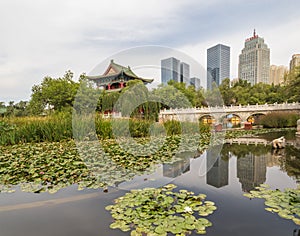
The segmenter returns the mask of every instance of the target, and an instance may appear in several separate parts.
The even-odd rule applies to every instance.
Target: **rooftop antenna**
[[[256,37],[256,32],[254,28],[253,37]]]

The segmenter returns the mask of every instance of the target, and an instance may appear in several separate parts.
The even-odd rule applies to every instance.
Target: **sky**
[[[122,52],[127,52],[134,48],[149,45],[176,50],[192,58],[205,69],[206,67],[206,49],[219,43],[231,46],[231,80],[237,77],[238,56],[244,44],[245,39],[251,37],[255,28],[258,35],[264,38],[271,51],[271,64],[288,66],[290,60],[293,54],[300,53],[300,0],[254,0],[250,1],[240,0],[150,0],[146,1],[136,0],[38,0],[0,0],[0,101],[7,102],[11,101],[30,100],[32,85],[40,84],[45,76],[50,76],[54,78],[62,77],[67,70],[71,70],[74,74],[74,80],[77,80],[80,74],[93,72],[98,65]],[[160,77],[159,73],[142,72],[138,75],[154,78],[158,84]],[[131,60],[122,59],[119,63],[130,65]],[[147,57],[152,54],[150,49],[141,56]],[[163,58],[156,58],[158,66]]]

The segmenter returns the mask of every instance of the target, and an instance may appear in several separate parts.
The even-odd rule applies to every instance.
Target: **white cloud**
[[[40,83],[45,75],[56,77],[62,76],[66,70],[71,69],[77,78],[81,72],[88,72],[97,64],[106,58],[122,49],[147,44],[153,44],[174,47],[184,51],[206,67],[206,49],[217,43],[228,44],[232,49],[232,77],[236,76],[237,57],[243,46],[244,39],[251,34],[253,28],[257,27],[258,33],[264,37],[267,43],[271,47],[272,63],[279,64],[287,64],[291,54],[299,52],[298,42],[300,37],[298,32],[299,20],[297,9],[298,1],[288,4],[284,1],[279,1],[273,5],[266,1],[244,1],[238,0],[229,2],[217,0],[212,1],[186,0],[167,0],[163,1],[155,0],[144,1],[134,0],[112,0],[108,1],[90,0],[85,1],[81,0],[74,1],[43,0],[39,1],[31,0],[1,0],[0,5],[0,27],[1,31],[0,44],[0,101],[28,99],[32,85]]]

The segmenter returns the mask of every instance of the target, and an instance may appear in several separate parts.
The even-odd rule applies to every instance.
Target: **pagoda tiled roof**
[[[131,69],[128,65],[128,67],[125,67],[116,63],[112,60],[111,61],[108,67],[103,75],[87,76],[88,79],[93,80],[98,80],[104,78],[115,78],[123,74],[134,79],[142,80],[144,82],[150,83],[154,80],[152,79],[148,79],[137,76]],[[109,73],[112,68],[114,72],[115,73]]]

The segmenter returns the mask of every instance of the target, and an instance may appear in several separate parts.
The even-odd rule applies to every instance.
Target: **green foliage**
[[[285,219],[292,220],[295,224],[300,225],[300,188],[294,189],[285,189],[284,191],[276,190],[271,190],[268,185],[261,185],[260,187],[256,187],[256,190],[253,190],[248,193],[243,195],[249,198],[260,198],[265,199],[265,204],[266,206],[265,210],[273,213],[277,213],[280,217]]]
[[[17,103],[13,102],[15,101],[10,101],[7,107],[3,105],[1,106],[5,108],[5,112],[2,114],[7,117],[12,117],[16,116],[18,117],[23,116],[27,116],[29,113],[28,106],[28,102],[26,101],[21,101]]]
[[[89,81],[83,73],[80,77],[79,83],[79,87],[76,94],[75,100],[73,105],[74,111],[77,114],[90,114],[94,113],[98,105],[99,105],[98,102],[103,95],[102,95],[104,91],[102,91],[98,88],[94,88],[94,82]]]
[[[297,67],[293,69],[286,77],[286,86],[284,90],[285,93],[287,94],[288,102],[300,102],[300,95],[299,90],[300,92],[300,66]]]
[[[181,124],[179,121],[173,120],[169,120],[165,122],[164,121],[164,126],[167,131],[167,135],[178,135],[182,133],[182,129]]]
[[[79,184],[79,189],[86,188],[100,188],[106,186],[113,186],[124,181],[131,180],[134,176],[154,172],[159,164],[167,162],[170,163],[180,160],[176,155],[180,152],[188,152],[194,150],[197,146],[199,151],[207,147],[207,142],[199,142],[199,136],[180,136],[158,137],[131,139],[123,136],[123,140],[107,139],[99,140],[85,140],[84,142],[76,141],[76,148],[73,140],[56,142],[47,142],[22,144],[7,146],[0,146],[0,192],[11,191],[14,186],[21,185],[22,191],[39,192],[48,191],[53,193],[62,188],[77,183]],[[202,136],[203,140],[209,140],[208,134]],[[183,138],[185,141],[183,145]]]
[[[161,86],[157,88],[152,91],[153,94],[161,104],[161,108],[168,108],[166,109],[173,108],[186,108],[191,107],[193,106],[186,95],[179,89],[174,86],[170,85],[164,85],[166,86]]]
[[[64,142],[57,142],[47,143],[14,145],[5,147],[0,147],[0,192],[10,192],[14,191],[13,186],[19,185],[22,191],[38,193],[46,191],[54,193],[60,189],[74,184],[79,183],[92,187],[102,187],[103,183],[97,181],[95,177],[91,175],[84,162],[80,159],[74,142],[66,141]]]
[[[29,109],[32,114],[42,114],[48,105],[48,109],[52,109],[56,111],[61,111],[67,107],[72,107],[79,84],[72,80],[74,74],[70,71],[67,71],[65,75],[61,78],[54,79],[50,77],[45,77],[40,85],[34,85],[32,88],[32,92],[31,99],[29,105]]]
[[[71,115],[68,113],[58,113],[48,117],[23,117],[17,118],[5,119],[4,122],[16,128],[10,130],[7,132],[0,132],[0,145],[8,145],[20,143],[33,142],[54,141],[58,141],[72,138],[72,124]]]
[[[267,128],[278,128],[291,127],[295,127],[297,123],[297,121],[300,117],[297,113],[276,112],[273,112],[264,116],[259,120],[259,124],[262,125]]]
[[[171,191],[177,186],[170,184],[160,188],[149,188],[134,190],[115,200],[115,205],[110,205],[106,207],[106,210],[110,211],[115,221],[109,226],[113,229],[120,229],[125,232],[131,230],[132,230],[131,235],[166,235],[169,233],[176,235],[185,235],[195,231],[199,234],[206,234],[206,227],[212,226],[212,223],[203,217],[205,217],[213,213],[217,208],[214,202],[209,201],[205,201],[206,195],[202,194],[196,195],[192,192],[185,190],[179,190],[179,192]]]

